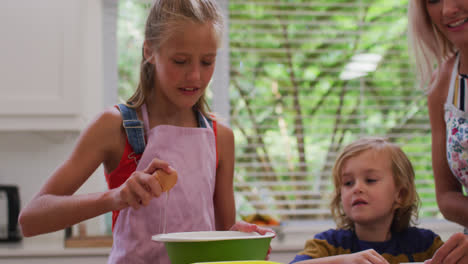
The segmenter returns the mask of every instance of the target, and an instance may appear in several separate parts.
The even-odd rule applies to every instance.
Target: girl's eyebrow
[[[184,52],[175,52],[174,55],[190,56],[194,55],[192,53]],[[216,56],[217,54],[215,51],[214,53],[210,53],[202,54],[203,57],[208,56]]]

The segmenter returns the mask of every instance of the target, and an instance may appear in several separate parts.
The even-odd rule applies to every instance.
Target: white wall
[[[229,21],[228,6],[228,0],[218,0],[221,7],[224,12],[225,24],[225,28],[222,41],[222,45],[219,50],[216,61],[216,66],[211,85],[214,94],[212,103],[211,108],[216,114],[220,116],[222,121],[229,125],[230,112],[229,91],[229,75],[230,71],[229,52],[229,29],[228,25]]]
[[[0,131],[0,184],[17,185],[20,191],[21,207],[23,208],[39,190],[42,185],[52,173],[69,155],[79,135],[80,131],[73,129],[69,131]],[[103,22],[101,1],[92,0],[80,1],[83,25],[80,32],[82,40],[81,49],[83,56],[76,63],[81,66],[79,73],[83,98],[75,98],[81,101],[81,116],[84,124],[88,124],[105,106],[103,71],[103,40],[102,26]],[[107,189],[101,167],[78,192],[95,192]],[[19,61],[27,61],[27,58],[21,58],[21,52],[16,52]],[[62,237],[62,233],[56,235]],[[8,87],[0,87],[4,89]]]
[[[58,166],[63,162],[70,153],[80,132],[0,132],[0,173],[1,177],[0,184],[17,185],[20,190],[20,195],[22,207],[37,193],[42,185],[55,169]],[[104,177],[100,171],[92,176],[89,181],[79,190],[84,191],[98,191],[105,187]]]

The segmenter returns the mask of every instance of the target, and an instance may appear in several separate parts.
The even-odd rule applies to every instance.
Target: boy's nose
[[[360,181],[356,181],[356,182],[353,189],[353,193],[362,193],[363,191],[363,187],[364,187],[362,182]]]

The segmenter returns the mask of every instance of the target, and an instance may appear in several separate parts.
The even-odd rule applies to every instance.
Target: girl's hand
[[[272,229],[264,227],[261,227],[257,225],[245,222],[246,221],[238,221],[229,229],[232,231],[238,231],[250,233],[251,232],[256,232],[262,235],[264,235],[269,232],[275,234],[273,238],[277,235],[276,234]],[[271,252],[271,246],[270,246],[266,256],[265,260],[268,260]]]
[[[346,263],[361,263],[382,264],[389,264],[389,262],[382,256],[373,249],[370,249],[362,251],[356,253],[350,254],[346,256]]]
[[[264,227],[261,227],[257,225],[245,222],[246,221],[238,221],[229,229],[232,231],[251,232],[256,232],[262,235],[264,235],[268,232],[275,234],[276,237],[276,234],[272,229]]]
[[[126,181],[126,182],[116,189],[114,194],[116,203],[117,210],[126,208],[130,206],[135,209],[139,209],[142,205],[145,206],[149,204],[150,200],[161,195],[162,191],[162,188],[156,176],[157,170],[161,169],[170,174],[173,172],[168,163],[164,161],[154,158],[144,171],[134,171]]]
[[[468,263],[468,236],[462,233],[456,233],[449,238],[435,253],[432,259],[425,262],[425,263],[430,264],[437,264],[441,263],[445,264],[460,263]]]

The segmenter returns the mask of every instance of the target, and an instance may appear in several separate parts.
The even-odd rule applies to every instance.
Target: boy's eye
[[[440,0],[427,0],[427,3],[432,4],[434,4],[440,2]]]
[[[366,181],[369,183],[373,183],[377,181],[376,179],[367,179]]]
[[[352,185],[352,181],[344,181],[343,184],[345,186],[351,186]]]
[[[202,65],[207,66],[209,66],[213,64],[213,62],[211,61],[202,61]]]

